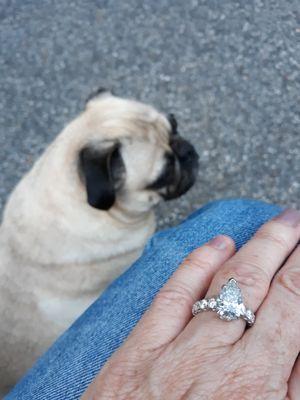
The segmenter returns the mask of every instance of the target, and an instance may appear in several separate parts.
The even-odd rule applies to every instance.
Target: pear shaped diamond
[[[237,319],[244,314],[246,310],[244,305],[241,291],[235,279],[231,278],[222,288],[220,293],[217,299],[217,311],[221,319],[224,319],[229,321]]]

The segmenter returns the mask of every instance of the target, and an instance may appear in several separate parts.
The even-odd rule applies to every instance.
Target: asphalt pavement
[[[132,97],[151,103],[166,112],[173,112],[177,116],[181,133],[195,144],[200,156],[200,170],[197,184],[187,195],[158,209],[159,226],[168,226],[176,223],[192,211],[214,198],[249,197],[289,206],[299,206],[300,178],[300,0],[207,1],[187,0],[150,0],[142,2],[135,0],[78,0],[74,1],[56,0],[31,1],[27,0],[0,0],[0,88],[0,212],[9,193],[20,178],[66,123],[82,110],[84,101],[93,90],[100,86],[111,88],[116,94]]]

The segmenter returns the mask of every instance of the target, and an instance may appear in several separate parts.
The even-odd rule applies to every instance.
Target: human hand
[[[296,361],[300,350],[300,245],[300,212],[288,210],[263,226],[249,242],[239,251],[235,252],[233,240],[224,236],[219,236],[190,254],[157,295],[151,306],[126,341],[107,363],[82,397],[83,400],[149,400],[253,400],[300,400],[300,360]],[[219,319],[214,311],[202,313],[193,318],[191,312],[193,303],[200,298],[213,296],[219,293],[222,285],[232,277],[236,279],[242,291],[245,305],[256,313],[256,322],[252,328],[245,330],[245,321],[240,319],[228,322]]]

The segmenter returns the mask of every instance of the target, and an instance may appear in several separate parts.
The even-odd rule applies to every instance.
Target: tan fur
[[[157,177],[162,168],[164,152],[169,149],[168,138],[170,126],[166,118],[150,106],[105,94],[89,102],[85,111],[67,126],[48,148],[17,186],[11,195],[5,209],[0,235],[0,392],[4,393],[18,380],[37,358],[99,295],[107,285],[138,257],[147,239],[156,228],[152,208],[161,199],[156,193],[141,189]],[[78,175],[78,151],[91,141],[95,147],[108,145],[117,139],[121,141],[127,174],[125,187],[117,198],[115,205],[108,211],[100,211],[87,204],[85,187]]]

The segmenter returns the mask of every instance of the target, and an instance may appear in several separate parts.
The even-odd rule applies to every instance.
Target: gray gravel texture
[[[173,225],[193,210],[212,199],[234,197],[250,197],[286,205],[299,205],[300,185],[300,76],[300,0],[255,0],[251,1],[183,0],[138,1],[134,0],[72,0],[0,0],[0,31],[1,47],[0,70],[0,167],[0,208],[16,183],[52,139],[83,107],[85,98],[98,86],[112,88],[116,94],[133,97],[153,104],[166,112],[173,111],[177,116],[182,134],[191,140],[199,150],[201,167],[197,184],[187,195],[158,209],[159,227]]]

